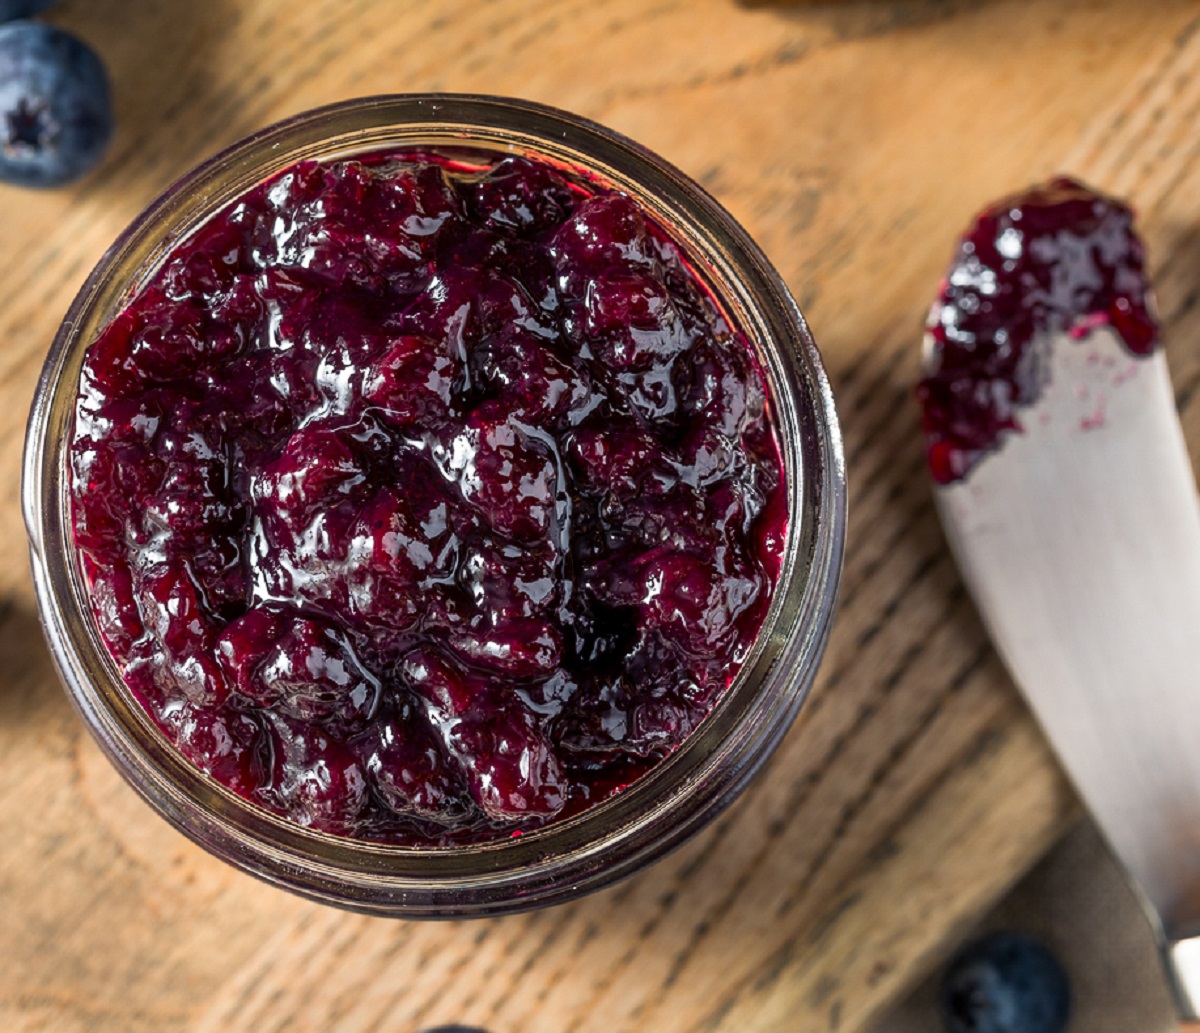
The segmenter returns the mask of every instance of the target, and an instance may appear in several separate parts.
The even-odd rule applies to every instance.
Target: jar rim
[[[307,896],[371,913],[420,917],[495,914],[557,902],[610,883],[655,859],[705,825],[738,793],[776,747],[806,696],[829,634],[844,545],[846,502],[844,460],[832,395],[812,335],[780,276],[732,216],[687,176],[646,149],[605,127],[559,110],[525,101],[463,93],[366,97],[302,113],[257,131],[184,174],[140,214],[107,251],[81,288],[52,345],[31,407],[23,469],[22,498],[41,618],[59,673],[87,726],[124,776],[160,814],[206,848],[247,871]],[[448,847],[404,847],[337,837],[309,830],[236,795],[190,764],[165,737],[124,684],[94,624],[71,536],[67,448],[83,355],[118,308],[127,303],[168,253],[222,207],[252,186],[304,158],[334,159],[418,142],[433,147],[463,146],[535,154],[630,194],[677,243],[757,353],[766,376],[786,477],[789,517],[784,563],[753,650],[710,714],[674,751],[617,796],[519,837]]]

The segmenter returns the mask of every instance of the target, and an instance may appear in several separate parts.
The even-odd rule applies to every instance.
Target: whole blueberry
[[[942,982],[941,1011],[943,1022],[949,1033],[1061,1033],[1066,1027],[1070,1011],[1069,985],[1060,964],[1044,946],[1025,935],[998,931],[967,945],[952,961]]]
[[[24,186],[51,187],[68,183],[90,170],[101,158],[112,136],[112,119],[108,79],[101,59],[87,44],[61,29],[39,23],[20,21],[0,25],[0,181]]]
[[[0,22],[6,22],[21,18],[27,18],[37,14],[54,5],[58,0],[0,0]]]
[[[488,1032],[477,1027],[470,1027],[458,1025],[444,1025],[422,1031],[422,1033],[486,1033]]]

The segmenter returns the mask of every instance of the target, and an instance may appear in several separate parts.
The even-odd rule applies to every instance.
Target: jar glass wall
[[[425,918],[494,914],[569,900],[639,869],[705,825],[733,799],[774,750],[809,690],[828,637],[841,562],[845,521],[844,462],[832,398],[811,334],[781,279],[738,224],[690,179],[636,144],[575,116],[524,102],[484,97],[434,95],[369,98],[314,111],[273,126],[237,144],[182,178],[144,212],[109,250],[76,297],[47,359],[31,412],[25,455],[23,502],[41,618],[60,674],[89,729],[123,775],[169,821],[211,852],[271,882],[319,900],[373,913]],[[571,817],[517,837],[470,846],[403,848],[317,833],[259,808],[206,776],[177,751],[126,687],[97,630],[71,526],[69,446],[80,374],[86,351],[106,325],[155,273],[171,250],[231,200],[296,162],[415,147],[450,154],[462,149],[531,156],[632,197],[669,236],[755,351],[765,373],[786,476],[788,530],[784,559],[770,607],[749,658],[708,717],[674,752],[620,794]]]

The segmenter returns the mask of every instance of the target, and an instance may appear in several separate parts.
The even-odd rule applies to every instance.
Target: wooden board
[[[861,1031],[1054,842],[1077,809],[1072,795],[990,650],[944,547],[924,474],[912,395],[920,324],[956,235],[980,204],[1035,179],[1066,170],[1133,199],[1149,242],[1187,435],[1200,455],[1199,165],[1200,11],[1189,2],[971,0],[740,4],[727,0],[495,0],[489,3],[382,0],[142,0],[64,0],[53,18],[91,40],[111,65],[119,130],[107,164],[81,187],[42,195],[0,188],[0,519],[0,1029],[20,1031],[339,1030],[412,1032],[446,1022],[476,1023],[496,1033]],[[102,759],[59,690],[37,628],[16,496],[23,420],[54,327],[86,273],[125,223],[172,178],[217,148],[269,121],[321,103],[369,93],[429,90],[503,93],[560,105],[623,130],[693,174],[743,221],[791,284],[823,348],[843,417],[851,477],[851,525],[842,602],[827,661],[808,707],[767,771],[715,826],[650,871],[578,904],[500,921],[418,924],[363,918],[306,903],[235,872],[191,846],[139,802]]]

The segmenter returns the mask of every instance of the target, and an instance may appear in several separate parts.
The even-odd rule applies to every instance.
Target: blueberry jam
[[[74,535],[99,629],[128,686],[163,731],[197,767],[245,798],[308,827],[343,836],[410,845],[479,842],[536,828],[620,792],[676,748],[711,710],[751,650],[778,576],[788,517],[782,467],[761,367],[668,236],[628,197],[530,158],[401,151],[291,167],[224,208],[185,241],[91,346],[82,371],[71,450]]]
[[[1132,213],[1127,206],[1065,177],[1002,200],[984,211],[960,243],[927,324],[928,346],[926,374],[917,386],[932,475],[939,484],[961,480],[981,457],[995,448],[1003,431],[1020,431],[1019,410],[1037,400],[1044,379],[1042,358],[1034,344],[1038,335],[1066,332],[1080,339],[1102,324],[1112,327],[1133,355],[1149,355],[1156,347],[1158,335],[1144,273],[1144,248],[1132,228]]]

